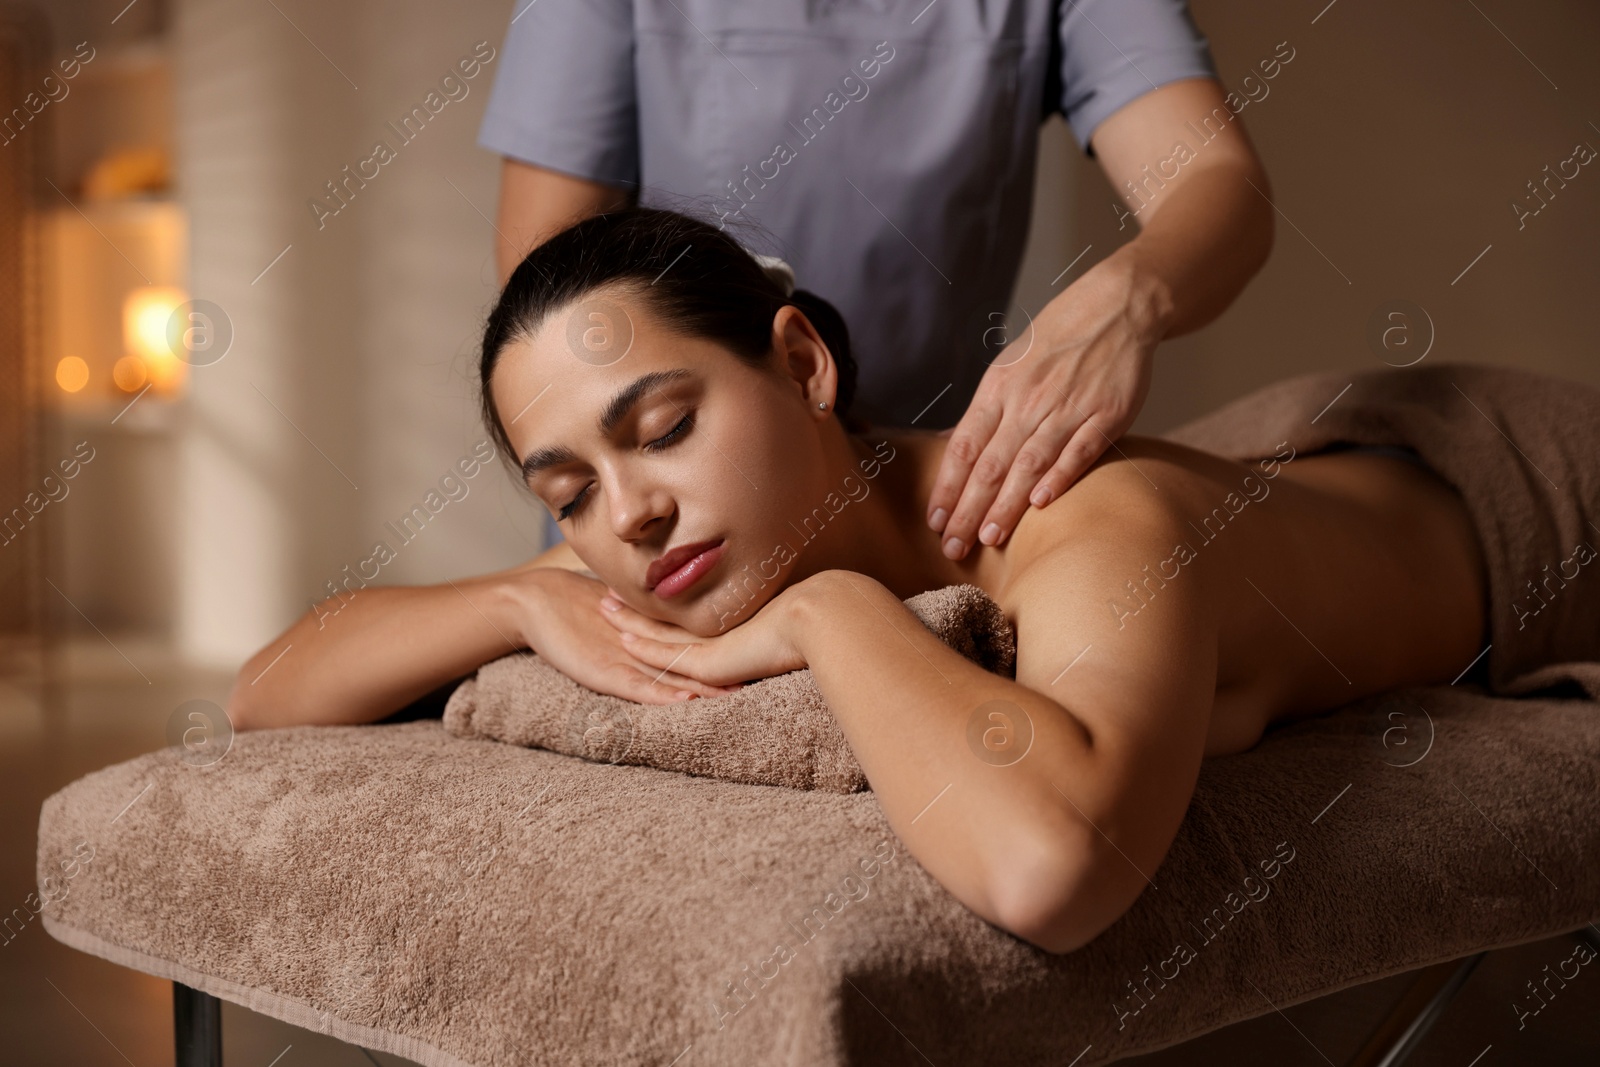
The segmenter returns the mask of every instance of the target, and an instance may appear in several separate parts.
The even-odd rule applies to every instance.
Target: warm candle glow
[[[182,384],[187,366],[175,353],[169,343],[168,326],[172,315],[187,298],[183,290],[173,287],[150,286],[132,289],[125,299],[123,312],[124,342],[128,355],[139,358],[151,384],[159,393],[172,393]]]
[[[89,379],[89,369],[87,364],[81,357],[69,356],[59,360],[55,373],[56,381],[61,389],[69,393],[75,393],[83,389]]]

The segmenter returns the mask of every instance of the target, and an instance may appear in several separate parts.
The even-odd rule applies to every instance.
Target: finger
[[[686,643],[695,640],[695,636],[684,628],[644,615],[621,601],[606,597],[599,602],[602,617],[618,630],[667,642]]]
[[[692,643],[664,642],[653,638],[624,631],[621,636],[625,651],[642,663],[660,670],[674,670],[680,673],[695,676],[689,667],[694,661],[693,654],[699,646]]]
[[[1003,485],[979,526],[979,541],[996,545],[1006,542],[1030,504],[1030,498],[1043,477],[1051,471],[1067,445],[1075,439],[1074,431],[1081,428],[1074,412],[1064,415],[1058,411],[1049,415],[1018,452]]]
[[[649,638],[671,645],[685,645],[696,642],[695,635],[676,625],[652,619],[616,600],[616,607],[609,606],[602,599],[602,616],[620,632]],[[714,685],[681,675],[670,675],[669,680],[676,679],[673,684],[692,689],[697,696],[713,698],[734,692],[743,685]]]
[[[724,696],[736,691],[741,687],[737,685],[729,686],[715,685],[698,680],[682,674],[670,671],[664,671],[642,663],[640,668],[647,671],[654,678],[675,690],[686,690],[697,696],[708,699]]]
[[[727,685],[743,680],[742,676],[727,673],[716,661],[717,653],[711,650],[711,646],[703,643],[685,644],[663,642],[625,632],[622,639],[626,650],[642,662],[717,686]]]
[[[654,704],[669,704],[682,703],[693,698],[692,692],[680,686],[668,684],[665,679],[657,680],[656,676],[659,672],[626,664],[618,664],[614,675],[616,695],[639,703]]]
[[[948,432],[949,442],[945,449],[926,513],[929,526],[936,531],[944,531],[975,465],[1000,423],[1003,413],[1000,407],[984,396],[978,396],[954,428]]]
[[[961,560],[978,540],[980,523],[991,507],[1020,450],[1035,428],[1015,418],[1006,418],[972,468],[972,473],[942,534],[942,549],[948,559]]]
[[[1111,444],[1110,439],[1092,424],[1087,422],[1078,429],[1061,453],[1055,464],[1039,480],[1030,498],[1030,502],[1039,507],[1044,507],[1065,493],[1100,457]]]
[[[708,699],[724,695],[739,688],[711,685],[677,673],[658,669],[639,661],[618,663],[615,668],[615,676],[625,696],[643,703],[669,704],[685,702],[698,697]]]

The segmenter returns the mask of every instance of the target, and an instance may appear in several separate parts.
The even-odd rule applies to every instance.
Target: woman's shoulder
[[[994,598],[1013,626],[1017,641],[1016,681],[1071,707],[1092,733],[1125,754],[1149,746],[1158,750],[1186,731],[1198,753],[1203,748],[1216,681],[1219,553],[1181,553],[1177,547],[1198,539],[1188,527],[1198,502],[1207,498],[1237,465],[1169,442],[1125,437],[1059,500],[1024,517],[1013,536],[1007,572]]]
[[[516,574],[539,568],[553,568],[567,570],[593,577],[599,578],[576,554],[569,542],[562,540],[524,563],[508,569],[505,574]]]
[[[1022,588],[1039,568],[1065,556],[1081,559],[1099,559],[1171,547],[1173,536],[1182,530],[1208,497],[1217,495],[1233,476],[1247,470],[1240,465],[1192,448],[1155,438],[1127,436],[1112,445],[1095,465],[1059,498],[1043,508],[1028,508],[1007,544],[1002,586]]]

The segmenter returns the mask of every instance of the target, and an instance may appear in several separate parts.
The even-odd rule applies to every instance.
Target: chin
[[[670,603],[653,598],[658,608],[673,617],[669,620],[699,637],[712,637],[726,632],[747,621],[780,592],[786,583],[786,574],[780,573],[771,578],[763,577],[774,572],[771,561],[764,558],[751,561],[735,551],[725,554],[714,573],[708,575],[704,587],[693,587]]]

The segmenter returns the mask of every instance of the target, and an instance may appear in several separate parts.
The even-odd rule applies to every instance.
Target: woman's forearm
[[[1128,901],[1105,899],[1088,866],[1104,847],[1091,823],[1110,801],[1084,726],[1062,706],[1035,690],[980,668],[935,637],[886,587],[858,573],[832,572],[801,607],[800,649],[893,827],[922,864],[965,905],[993,923],[1055,951],[1077,946],[1117,916]],[[1032,735],[1020,754],[992,746],[992,729]],[[1065,925],[1050,902],[1074,896],[1077,904],[1071,923]],[[1070,801],[1056,783],[1069,783]]]
[[[498,573],[434,586],[365,588],[343,603],[334,598],[314,608],[244,665],[237,677],[226,709],[236,729],[312,724],[355,724],[375,721],[494,658],[523,647],[521,635],[513,621],[510,601],[531,588],[525,578],[514,586]]]

